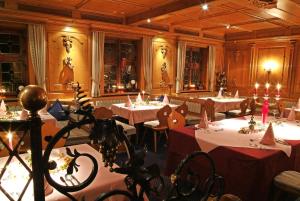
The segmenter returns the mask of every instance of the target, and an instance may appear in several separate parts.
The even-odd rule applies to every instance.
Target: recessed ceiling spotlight
[[[151,19],[149,17],[147,20],[147,23],[151,23]]]
[[[227,26],[226,24],[226,29],[230,29],[231,27],[231,25],[229,23]]]
[[[202,10],[208,10],[208,4],[204,3],[203,5],[202,3]]]

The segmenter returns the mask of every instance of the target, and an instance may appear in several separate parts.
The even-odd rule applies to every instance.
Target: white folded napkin
[[[200,118],[199,127],[200,128],[206,128],[204,129],[208,128],[208,120],[206,111],[204,111]]]
[[[163,100],[164,105],[165,104],[169,104],[169,100],[166,94],[165,93]]]
[[[139,92],[138,95],[136,99],[137,104],[138,103],[141,103],[143,101],[141,96]]]
[[[294,121],[296,117],[295,111],[295,107],[292,107],[287,119],[289,121]]]
[[[0,110],[3,110],[1,111],[6,112],[7,110],[6,105],[4,101],[5,100],[2,100],[0,106]]]
[[[222,94],[222,90],[220,89],[218,93],[217,98],[223,98]]]
[[[125,107],[131,107],[132,106],[132,102],[128,94],[127,98],[128,96],[127,101],[125,104]]]
[[[235,94],[234,98],[239,98],[239,94],[238,89]]]

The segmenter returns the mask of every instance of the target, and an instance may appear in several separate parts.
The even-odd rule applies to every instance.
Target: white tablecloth
[[[264,134],[268,124],[265,125],[265,126],[260,123],[261,122],[260,117],[255,117],[255,120],[259,128],[263,129],[262,131],[254,133],[248,134],[241,134],[237,132],[243,127],[248,127],[249,117],[245,119],[238,118],[232,119],[227,119],[211,123],[208,129],[200,129],[195,131],[195,136],[198,143],[200,147],[203,151],[208,152],[214,149],[219,146],[241,147],[263,149],[275,149],[284,151],[289,157],[291,153],[291,146],[281,143],[277,143],[273,146],[269,146],[263,145],[259,143]],[[273,126],[274,134],[276,139],[285,140],[300,140],[300,123],[295,121],[291,122],[284,119],[280,121],[270,118],[270,121],[274,121]]]
[[[98,165],[98,172],[95,179],[93,181],[89,186],[80,191],[72,193],[76,198],[78,200],[82,200],[84,195],[86,201],[92,201],[96,199],[100,194],[106,192],[116,189],[121,189],[125,190],[126,188],[124,181],[124,175],[109,172],[109,168],[105,168],[102,161],[102,155],[94,149],[88,145],[82,144],[83,145],[70,146],[70,148],[73,153],[74,149],[81,153],[88,153],[95,157],[97,161]],[[13,163],[8,167],[6,173],[1,181],[2,187],[8,191],[13,197],[16,200],[26,182],[28,177],[28,173],[26,170],[17,160],[13,159]],[[79,182],[85,180],[91,171],[92,164],[90,160],[85,157],[79,157],[76,162],[76,163],[80,165],[78,173],[74,171],[74,175],[75,176],[65,182],[69,185],[76,185],[78,180]],[[70,199],[54,189],[52,193],[45,197],[47,201],[67,201]],[[60,158],[60,153],[65,153],[66,148],[61,148],[57,149],[54,149],[51,154],[52,155],[52,159],[56,161],[60,168],[64,160]],[[28,187],[22,200],[27,201],[33,200],[33,187],[31,182]],[[52,174],[53,178],[63,185],[66,185],[58,178],[62,175],[65,179],[66,170],[61,170]],[[8,157],[0,158],[0,168],[2,169],[7,158]],[[109,201],[123,201],[125,197],[115,197]],[[8,200],[2,192],[0,192],[0,200],[4,201]],[[24,153],[21,158],[28,158],[28,154],[24,155]],[[29,163],[27,159],[25,163]],[[66,155],[63,156],[67,157]]]
[[[166,105],[160,102],[152,102],[148,105],[138,105],[130,107],[126,107],[124,103],[118,104],[113,104],[111,108],[114,114],[118,115],[123,118],[128,119],[130,125],[132,125],[143,122],[155,120],[157,119],[156,115],[157,111],[161,109],[161,108]],[[170,108],[175,108],[178,106],[173,104],[169,104]]]
[[[215,103],[215,112],[225,112],[230,110],[239,109],[240,109],[240,103],[245,99],[241,98],[225,98],[207,97],[202,97],[198,99],[202,100],[203,102],[205,101],[209,98],[213,100]]]

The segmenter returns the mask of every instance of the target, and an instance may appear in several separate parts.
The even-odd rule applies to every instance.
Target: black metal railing
[[[48,138],[49,142],[44,152],[42,150],[42,136],[41,131],[42,123],[41,118],[37,115],[37,111],[45,106],[45,93],[36,87],[25,87],[20,96],[20,100],[24,108],[30,111],[30,117],[26,120],[19,120],[1,121],[0,128],[4,131],[15,131],[19,137],[19,141],[11,151],[10,146],[1,136],[0,140],[4,147],[9,153],[8,159],[4,167],[0,172],[0,182],[12,158],[17,158],[27,171],[29,175],[28,180],[25,186],[17,198],[12,196],[6,191],[2,183],[0,183],[0,191],[10,200],[21,200],[31,181],[33,181],[33,195],[35,201],[41,201],[45,200],[44,184],[45,180],[55,189],[66,196],[71,200],[78,200],[71,194],[86,188],[94,180],[98,172],[98,164],[96,158],[90,154],[86,153],[80,153],[75,148],[72,152],[69,148],[66,148],[66,154],[71,158],[66,169],[67,175],[71,175],[80,168],[76,162],[80,157],[84,157],[91,161],[92,165],[91,169],[85,180],[71,186],[59,183],[51,177],[50,172],[57,167],[56,161],[51,161],[50,158],[51,153],[60,139],[67,137],[72,129],[81,127],[87,125],[91,125],[90,136],[91,142],[97,144],[102,155],[104,165],[113,172],[126,175],[124,181],[128,190],[120,190],[116,189],[108,193],[99,192],[99,197],[95,200],[102,201],[117,195],[122,195],[132,201],[143,201],[146,196],[155,195],[158,200],[184,200],[200,189],[200,178],[190,173],[182,175],[182,171],[189,161],[198,157],[203,157],[208,161],[210,168],[210,172],[205,180],[203,190],[197,200],[205,201],[213,192],[218,198],[222,195],[223,189],[223,179],[215,173],[214,163],[207,154],[200,152],[196,152],[188,156],[182,161],[177,169],[170,179],[161,175],[159,168],[156,164],[144,167],[144,158],[145,154],[142,152],[137,152],[124,134],[122,126],[117,126],[113,119],[101,120],[96,120],[92,113],[93,108],[85,97],[79,85],[75,88],[77,108],[71,112],[81,116],[80,121],[70,121],[68,125],[64,127],[52,137]],[[20,145],[26,135],[30,137],[32,163],[28,165],[20,156],[18,152]],[[121,144],[125,144],[130,156],[126,162],[117,167],[112,166],[116,163],[117,148]],[[181,189],[182,186],[187,186],[185,182],[192,182],[189,189]],[[180,185],[183,181],[185,185]]]

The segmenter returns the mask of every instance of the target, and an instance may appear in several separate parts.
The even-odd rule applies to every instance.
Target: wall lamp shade
[[[275,61],[269,60],[271,61],[266,61],[263,65],[265,71],[270,73],[271,71],[277,67],[277,63]]]

